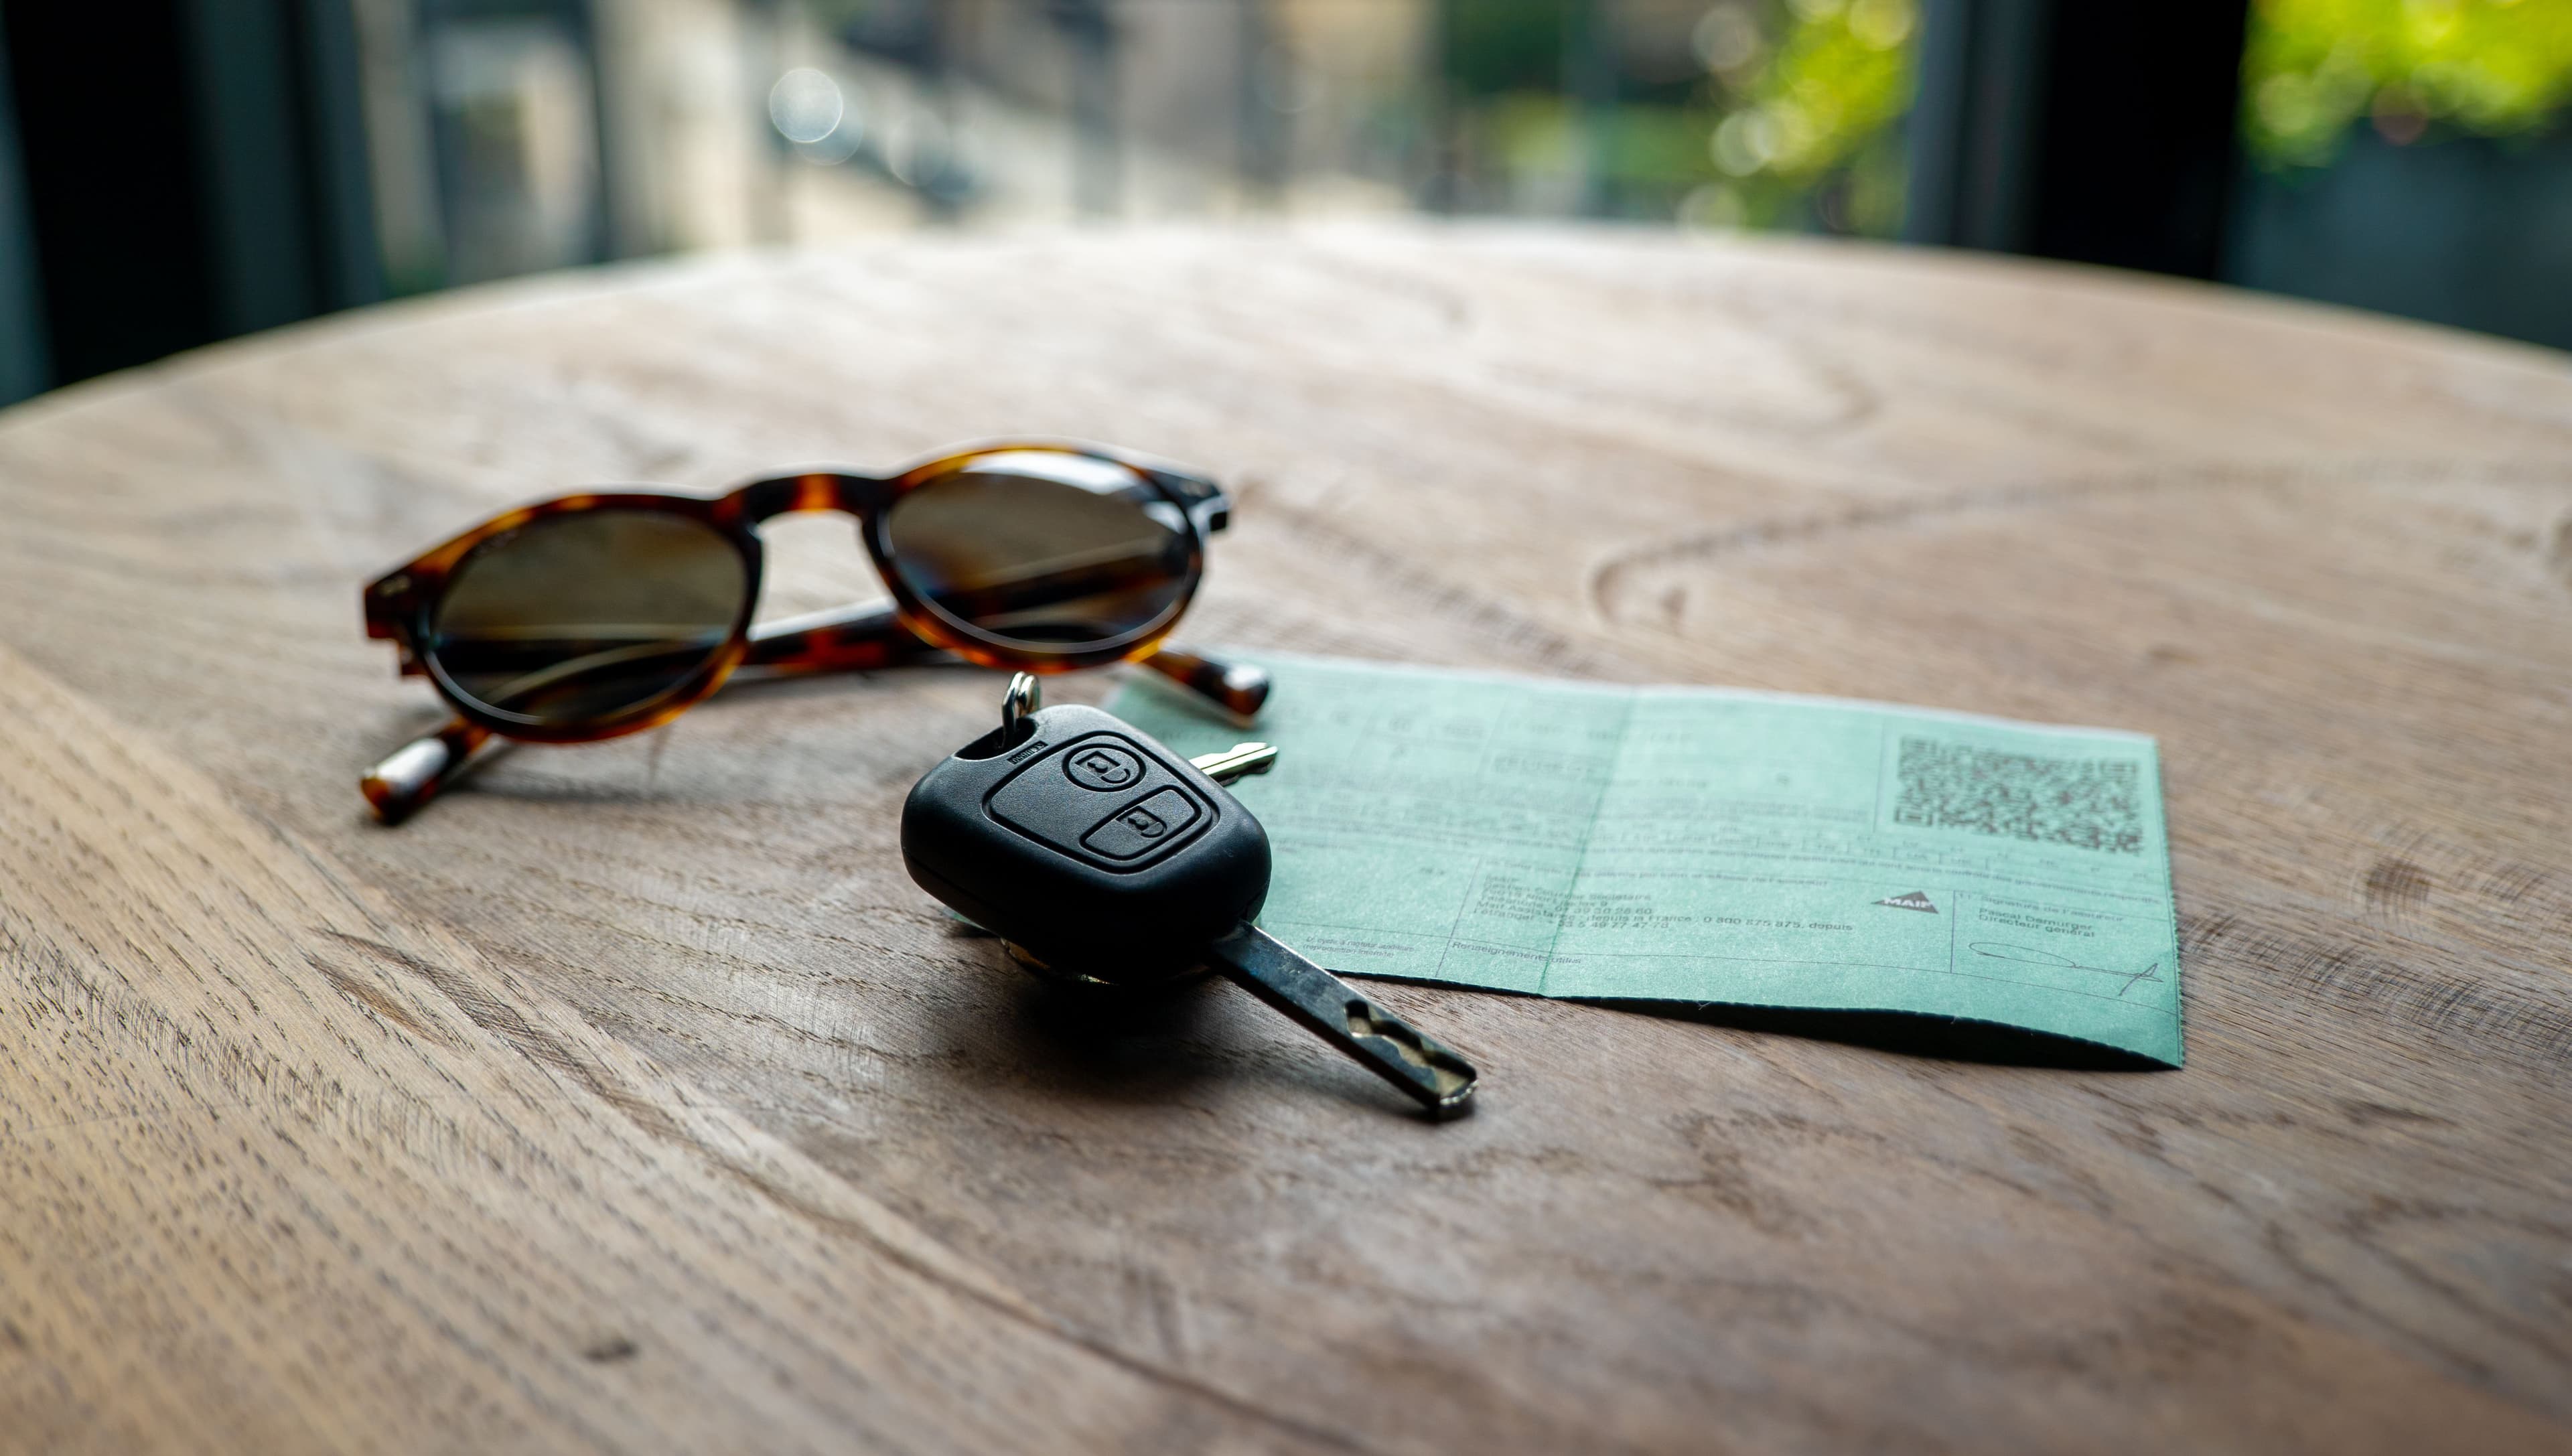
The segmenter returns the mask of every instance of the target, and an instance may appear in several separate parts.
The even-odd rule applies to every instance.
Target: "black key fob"
[[[956,911],[1001,937],[1051,975],[1085,983],[1133,985],[1167,980],[1207,963],[1418,1101],[1434,1117],[1452,1116],[1470,1107],[1478,1077],[1471,1063],[1252,924],[1268,890],[1272,860],[1264,829],[1219,783],[1267,769],[1279,750],[1250,742],[1190,762],[1107,712],[1074,705],[1036,712],[1037,680],[1020,672],[1003,699],[1001,726],[934,767],[915,787],[904,806],[900,842],[913,879]]]
[[[1255,818],[1206,774],[1138,729],[1099,709],[1063,704],[1011,719],[933,768],[913,789],[903,809],[900,839],[906,868],[920,885],[954,910],[1062,974],[1119,985],[1168,980],[1204,964],[1208,947],[1257,915],[1272,875],[1269,842]]]

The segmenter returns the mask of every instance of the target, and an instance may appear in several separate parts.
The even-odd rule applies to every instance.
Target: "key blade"
[[[1227,750],[1197,756],[1191,760],[1191,764],[1219,784],[1228,785],[1241,777],[1267,772],[1275,763],[1279,750],[1273,745],[1256,742],[1242,742]]]
[[[1208,956],[1231,979],[1413,1097],[1435,1116],[1453,1116],[1469,1110],[1477,1080],[1476,1070],[1459,1055],[1372,1002],[1332,974],[1254,926],[1245,925],[1209,948]]]

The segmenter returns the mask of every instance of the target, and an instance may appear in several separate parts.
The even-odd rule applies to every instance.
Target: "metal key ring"
[[[1041,692],[1038,677],[1025,671],[1014,674],[1004,695],[1001,707],[1002,746],[1014,746],[1033,726],[1028,721],[1040,706]]]

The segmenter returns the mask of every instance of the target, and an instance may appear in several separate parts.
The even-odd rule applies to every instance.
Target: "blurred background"
[[[1602,220],[1645,228],[1826,233],[2027,254],[2220,280],[2572,348],[2572,0],[0,0],[0,400],[330,310],[548,269],[650,255],[839,240],[892,231],[1406,213]]]

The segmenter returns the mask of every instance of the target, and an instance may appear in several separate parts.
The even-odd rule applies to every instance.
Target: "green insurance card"
[[[2151,738],[1849,701],[1712,689],[1585,684],[1291,656],[1258,656],[1276,683],[1255,735],[1281,748],[1275,769],[1232,786],[1269,831],[1277,862],[1261,925],[1332,969],[1561,997],[1913,1014],[1994,1024],[2098,1044],[2174,1067],[2183,1062],[2178,950],[2157,754]],[[1109,708],[1189,755],[1226,748],[1245,735],[1137,674]]]

